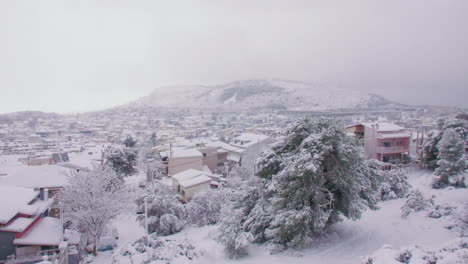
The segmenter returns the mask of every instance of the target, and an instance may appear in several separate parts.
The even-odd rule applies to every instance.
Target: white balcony
[[[396,146],[394,147],[377,147],[376,152],[379,153],[387,154],[390,153],[400,153],[409,152],[409,146]]]

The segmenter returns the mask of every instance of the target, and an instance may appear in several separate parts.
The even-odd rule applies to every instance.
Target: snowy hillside
[[[401,107],[401,104],[395,103],[375,94],[369,94],[359,91],[335,87],[327,85],[309,83],[285,80],[248,80],[244,81],[238,81],[222,85],[210,86],[186,86],[164,87],[156,89],[149,95],[138,100],[135,104],[148,106],[178,108],[217,109],[232,110],[265,109],[315,111],[341,109],[375,109]]]

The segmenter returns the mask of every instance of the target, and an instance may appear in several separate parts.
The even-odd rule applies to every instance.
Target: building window
[[[383,141],[383,146],[386,147],[391,147],[391,141],[385,141],[384,143]]]
[[[397,146],[402,146],[403,145],[403,141],[401,140],[397,140],[396,143]]]

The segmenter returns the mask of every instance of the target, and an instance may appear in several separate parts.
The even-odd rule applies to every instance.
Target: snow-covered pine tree
[[[461,138],[460,134],[456,132],[454,128],[449,128],[444,131],[443,136],[438,145],[439,152],[437,163],[439,167],[435,171],[435,175],[439,176],[432,185],[436,188],[441,188],[450,185],[461,187],[465,187],[464,178],[462,174],[465,170],[466,166],[465,153],[465,139]]]
[[[138,152],[136,149],[124,147],[109,147],[105,152],[106,165],[113,169],[121,177],[133,175],[137,172]]]
[[[422,151],[423,155],[422,158],[423,162],[427,167],[431,169],[435,169],[439,167],[437,163],[439,159],[439,143],[442,139],[443,135],[447,129],[452,129],[459,134],[461,138],[466,139],[468,136],[468,118],[466,114],[458,114],[460,115],[437,120],[437,130],[430,131],[427,137],[424,142]]]
[[[64,207],[64,218],[71,223],[73,227],[85,233],[89,244],[94,244],[93,251],[96,254],[101,235],[112,219],[121,213],[131,208],[133,204],[128,193],[119,176],[112,170],[108,168],[103,169],[97,167],[90,171],[73,172],[69,177],[69,185],[62,190],[61,194]]]
[[[314,122],[309,119],[303,119],[288,129],[285,138],[276,145],[259,163],[261,169],[258,174],[266,180],[267,185],[274,185],[271,201],[273,207],[274,217],[266,233],[271,241],[284,247],[300,247],[306,245],[313,234],[321,233],[326,226],[339,220],[340,215],[353,219],[358,219],[365,208],[375,208],[376,202],[375,192],[379,181],[369,169],[363,149],[345,136],[344,127],[338,120],[324,119]]]
[[[248,255],[248,247],[252,239],[252,235],[249,233],[244,231],[242,225],[242,217],[243,213],[239,209],[235,209],[231,207],[226,207],[222,209],[223,220],[221,223],[219,229],[221,231],[218,236],[217,240],[225,247],[225,251],[228,257],[232,259],[237,259],[244,256]]]
[[[438,146],[437,148],[438,143],[441,139],[443,134],[442,130],[433,130],[428,133],[427,138],[424,143],[422,149],[422,158],[423,162],[428,168],[433,169],[437,168],[437,157],[439,153]]]
[[[244,231],[250,232],[253,236],[253,242],[267,242],[277,246],[273,250],[280,250],[292,247],[301,247],[307,245],[313,235],[322,232],[326,226],[339,220],[341,215],[351,219],[358,219],[365,208],[375,208],[377,200],[376,194],[379,184],[379,176],[373,169],[369,167],[362,148],[345,136],[344,127],[339,121],[324,119],[314,122],[309,119],[302,119],[288,128],[284,137],[269,151],[262,154],[257,163],[260,168],[258,174],[262,181],[260,188],[252,186],[240,195],[240,199],[234,202],[235,208],[239,208],[242,214],[241,223]]]
[[[137,142],[138,141],[134,140],[132,136],[127,136],[123,143],[127,148],[132,148],[136,146]]]
[[[177,195],[174,191],[161,182],[156,180],[148,188],[147,196],[148,228],[149,233],[156,233],[159,235],[169,235],[178,232],[184,228],[184,220],[186,216],[186,210],[182,203],[178,200]],[[144,197],[137,198],[137,204],[142,211],[144,208]],[[144,215],[140,215],[138,219],[143,226],[144,224]]]

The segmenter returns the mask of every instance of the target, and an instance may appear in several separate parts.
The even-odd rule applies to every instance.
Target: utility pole
[[[419,154],[420,160],[420,168],[423,168],[424,164],[423,159],[423,151],[422,148]],[[424,141],[424,125],[422,125],[421,128],[421,147],[423,147]]]
[[[419,128],[417,128],[416,131],[417,131],[416,146],[416,154],[419,155]]]
[[[61,234],[60,238],[60,241],[63,242],[64,240],[64,229],[63,212],[63,203],[62,198],[59,204],[60,204],[60,225],[61,231],[60,236]]]
[[[144,199],[144,204],[145,222],[144,220],[145,224],[145,236],[148,236],[149,232],[148,234],[148,219],[147,204],[147,196],[145,196]]]

